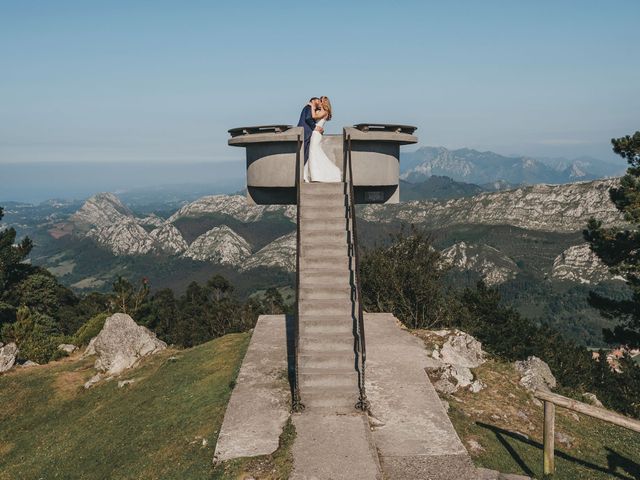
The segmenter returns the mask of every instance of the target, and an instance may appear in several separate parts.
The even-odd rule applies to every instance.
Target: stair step
[[[324,284],[326,285],[318,285],[313,287],[301,286],[299,290],[300,299],[309,300],[329,300],[350,301],[352,293],[350,286],[345,285]]]
[[[308,230],[304,231],[301,231],[301,247],[316,247],[347,248],[349,245],[347,241],[347,236],[345,232],[336,230],[335,231],[319,230]]]
[[[307,371],[299,375],[300,386],[303,390],[307,388],[318,387],[323,387],[327,388],[336,387],[345,387],[349,393],[355,388],[357,392],[358,380],[357,373],[354,369],[350,371],[335,372],[324,371],[326,372],[311,373]]]
[[[353,322],[345,322],[338,323],[330,322],[304,323],[300,323],[300,335],[305,336],[338,335],[353,336]]]
[[[310,300],[301,299],[299,303],[300,315],[318,315],[322,316],[343,315],[350,315],[353,308],[350,300]]]
[[[336,207],[346,208],[346,198],[342,193],[338,194],[340,195],[328,194],[301,195],[301,207],[305,208],[308,207],[324,207],[328,206],[333,208]]]
[[[301,251],[303,257],[328,257],[340,255],[341,256],[348,256],[348,247],[346,243],[342,243],[326,244],[321,242],[303,243]]]
[[[316,370],[325,369],[333,369],[350,368],[355,369],[355,365],[356,359],[355,354],[352,350],[348,352],[315,352],[307,354],[301,353],[298,358],[298,364],[301,371],[306,371],[306,369]]]
[[[336,334],[327,334],[322,336],[312,337],[300,337],[299,342],[299,349],[301,354],[311,354],[317,352],[325,354],[342,353],[352,352],[354,356],[354,339],[352,335]]]
[[[309,256],[303,255],[300,259],[300,268],[319,268],[344,267],[348,268],[349,264],[349,258],[344,251],[344,254],[321,256]]]
[[[359,393],[357,388],[333,387],[323,387],[311,386],[306,388],[301,388],[302,400],[307,410],[325,410],[332,411],[336,413],[350,413],[355,411],[355,405],[357,402]]]
[[[323,220],[336,218],[344,220],[346,224],[346,209],[342,206],[335,206],[328,205],[324,206],[300,206],[300,213],[301,221],[304,222],[308,219],[318,219]]]
[[[300,233],[304,236],[311,235],[315,232],[320,231],[324,233],[343,232],[347,232],[347,219],[343,217],[344,218],[308,218],[302,217],[300,220]]]
[[[311,194],[333,194],[340,193],[344,194],[345,190],[345,186],[344,182],[340,182],[330,183],[322,182],[324,183],[302,183],[301,194],[305,196]]]
[[[325,265],[326,268],[308,267],[304,267],[300,269],[300,284],[301,288],[305,286],[333,284],[340,285],[350,285],[351,277],[351,272],[348,265],[342,265],[338,266],[334,265]]]

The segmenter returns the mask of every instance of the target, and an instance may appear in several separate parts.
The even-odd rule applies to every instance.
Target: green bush
[[[44,314],[32,311],[27,307],[20,307],[17,312],[17,321],[11,324],[5,324],[2,328],[2,336],[5,340],[14,341],[18,345],[20,352],[19,356],[22,359],[34,361],[42,364],[65,355],[56,348],[59,344],[64,342],[65,338],[58,330],[54,319]]]
[[[80,327],[73,337],[73,344],[80,346],[88,345],[88,344],[93,337],[97,336],[102,329],[107,318],[110,315],[106,313],[100,313],[90,319]]]

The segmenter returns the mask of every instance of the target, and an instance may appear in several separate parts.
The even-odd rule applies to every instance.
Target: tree
[[[149,286],[146,277],[141,280],[140,285],[137,289],[127,280],[120,275],[113,284],[113,310],[117,312],[125,313],[134,318],[138,312],[142,307],[148,296],[149,292]]]
[[[16,244],[16,232],[14,228],[9,228],[0,231],[0,295],[6,290],[8,286],[17,281],[20,277],[20,273],[25,267],[23,262],[29,254],[33,246],[32,241],[26,236],[20,243]],[[0,207],[0,221],[4,215],[2,207]]]
[[[441,261],[441,255],[432,245],[430,237],[424,232],[412,227],[410,234],[406,236],[404,231],[392,236],[392,244],[387,247],[380,247],[364,250],[360,267],[362,300],[365,310],[373,312],[390,312],[411,328],[426,328],[447,323],[450,316],[449,298],[443,292],[442,278],[447,270]]]
[[[629,224],[627,228],[605,228],[600,220],[590,219],[584,234],[586,241],[590,243],[592,249],[615,274],[623,276],[631,291],[630,298],[619,300],[606,297],[592,292],[590,296],[590,303],[601,311],[605,317],[618,319],[621,323],[612,330],[604,330],[605,340],[610,343],[617,343],[640,348],[640,130],[631,135],[611,140],[614,152],[627,160],[629,167],[620,182],[620,186],[610,190],[610,198]]]
[[[40,363],[45,363],[53,359],[58,358],[62,354],[57,350],[57,345],[62,342],[64,338],[60,333],[55,320],[48,315],[33,311],[24,305],[18,309],[16,322],[2,326],[2,337],[7,340],[13,341],[19,346],[21,358],[28,359]]]

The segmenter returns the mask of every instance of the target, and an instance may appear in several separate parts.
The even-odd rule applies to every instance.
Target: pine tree
[[[20,269],[24,266],[23,261],[30,253],[33,245],[30,239],[26,237],[18,244],[16,244],[16,232],[14,228],[8,228],[0,231],[0,296],[6,290],[8,286],[18,280]],[[0,221],[4,215],[2,207],[0,207]]]
[[[630,298],[623,300],[607,298],[592,292],[590,296],[590,303],[601,311],[605,317],[618,319],[620,324],[613,329],[604,331],[605,340],[610,343],[618,343],[633,347],[640,347],[640,130],[631,135],[611,140],[614,152],[627,160],[629,167],[626,174],[622,178],[619,187],[611,189],[610,196],[616,207],[624,216],[629,225],[625,228],[604,228],[602,222],[595,219],[590,220],[584,233],[584,237],[590,244],[592,249],[614,273],[623,277],[632,292]]]

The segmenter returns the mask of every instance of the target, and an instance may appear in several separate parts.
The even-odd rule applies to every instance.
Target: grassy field
[[[215,443],[235,377],[248,344],[249,334],[233,334],[187,350],[169,349],[146,359],[141,366],[126,373],[120,379],[104,382],[89,390],[83,388],[84,382],[93,375],[92,359],[80,360],[77,356],[47,365],[15,370],[0,377],[0,480],[66,479],[190,479],[237,478],[214,470],[212,463]],[[118,380],[135,379],[133,383],[118,389]]]
[[[542,478],[542,440],[543,410],[518,383],[519,377],[511,365],[494,361],[490,361],[474,371],[488,387],[476,394],[466,391],[443,397],[450,403],[450,418],[477,465],[509,473],[517,473]],[[556,419],[556,473],[554,480],[640,479],[640,434],[635,433],[589,417],[574,414],[565,409],[556,408]]]

